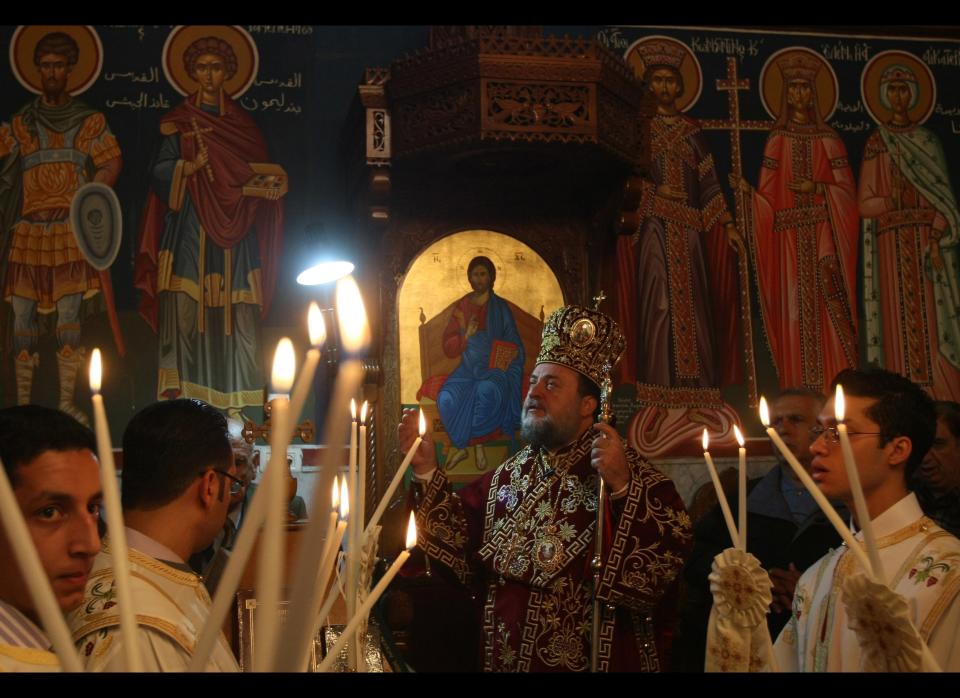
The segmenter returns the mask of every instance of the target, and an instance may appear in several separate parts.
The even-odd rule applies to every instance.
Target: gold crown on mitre
[[[674,42],[662,40],[652,40],[639,45],[636,49],[642,60],[645,68],[652,66],[667,66],[679,70],[683,59],[686,55],[686,49],[681,45]]]
[[[553,312],[546,320],[542,334],[541,347],[535,363],[549,362],[563,365],[584,375],[601,387],[608,373],[619,361],[625,349],[626,342],[623,334],[614,320],[601,312],[575,305],[568,305]]]
[[[888,67],[883,73],[880,80],[881,84],[889,82],[899,81],[917,84],[917,79],[915,73],[908,67],[899,64],[895,64]]]
[[[821,61],[813,56],[802,53],[796,53],[778,60],[777,64],[786,80],[802,79],[813,82],[821,67]]]

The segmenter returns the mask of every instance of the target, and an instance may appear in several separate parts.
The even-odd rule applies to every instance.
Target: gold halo
[[[484,256],[491,260],[495,267],[497,280],[495,283],[498,290],[496,295],[501,295],[505,281],[509,278],[509,273],[504,276],[505,265],[502,256],[496,252],[493,248],[482,246],[477,246],[466,249],[457,260],[457,269],[463,268],[463,278],[467,278],[469,285],[469,279],[467,276],[469,262],[474,258],[478,256]]]
[[[769,115],[776,121],[779,117],[784,87],[782,74],[776,63],[779,59],[794,53],[800,53],[816,58],[826,70],[821,69],[817,74],[815,85],[817,100],[817,108],[823,121],[827,121],[833,114],[837,106],[839,94],[838,80],[833,68],[821,55],[810,49],[799,46],[792,46],[780,50],[771,55],[764,64],[760,77],[762,104]]]
[[[650,35],[636,41],[627,48],[624,54],[624,59],[633,69],[638,79],[642,79],[645,69],[645,65],[637,48],[642,45],[654,40],[664,40],[677,45],[683,49],[685,55],[680,64],[680,73],[683,79],[684,87],[684,94],[677,99],[676,106],[679,111],[685,112],[694,106],[701,94],[703,83],[702,69],[696,57],[686,44],[671,37],[660,35]]]
[[[183,96],[195,93],[199,87],[198,83],[188,74],[183,64],[183,55],[191,43],[200,38],[212,36],[227,42],[233,49],[237,58],[237,72],[233,77],[225,81],[223,89],[230,97],[236,99],[246,92],[253,83],[257,75],[259,64],[259,57],[256,45],[250,34],[240,26],[232,25],[181,25],[174,28],[167,37],[162,52],[162,64],[165,76],[172,86]]]
[[[68,76],[66,92],[72,96],[78,95],[89,89],[99,76],[103,63],[103,46],[95,29],[88,25],[22,25],[17,27],[10,41],[9,55],[12,72],[23,87],[32,93],[39,94],[43,92],[37,68],[34,63],[34,52],[37,44],[44,35],[53,32],[63,32],[72,37],[77,43],[79,51],[78,60]]]
[[[861,75],[861,98],[869,115],[879,124],[886,124],[892,115],[892,111],[881,103],[879,92],[882,74],[891,65],[897,63],[902,64],[912,69],[918,81],[918,97],[917,104],[907,111],[911,122],[918,125],[924,123],[933,112],[936,101],[936,84],[932,73],[927,65],[913,54],[900,50],[887,50],[877,54],[866,64]]]

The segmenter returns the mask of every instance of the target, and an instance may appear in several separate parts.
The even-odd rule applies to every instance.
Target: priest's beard
[[[572,442],[577,438],[580,424],[580,417],[574,408],[553,414],[546,413],[539,417],[534,415],[529,411],[529,407],[543,407],[539,403],[528,401],[524,406],[524,412],[521,425],[521,438],[535,449],[544,448],[550,451],[555,450]]]

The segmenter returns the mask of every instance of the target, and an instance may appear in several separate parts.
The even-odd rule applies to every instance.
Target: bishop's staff
[[[595,526],[594,556],[591,562],[591,567],[593,574],[593,595],[590,667],[592,672],[597,672],[599,668],[600,629],[603,609],[599,596],[599,590],[603,564],[603,552],[606,486],[603,477],[598,475],[598,489],[597,510]],[[612,391],[611,371],[613,367],[609,361],[605,361],[602,368],[603,377],[600,398],[600,421],[609,424],[612,420],[612,412],[610,408],[610,398]],[[602,290],[594,299],[594,311],[599,311],[599,306],[606,297]],[[615,355],[614,362],[619,359],[619,355]]]
[[[603,552],[605,513],[605,480],[599,475],[598,497],[595,533],[595,541],[594,556],[591,562],[591,566],[593,573],[593,595],[592,618],[591,647],[591,672],[597,672],[599,664],[599,642],[602,608],[599,593],[600,582],[603,564],[602,560]],[[610,375],[612,365],[608,362],[603,365],[604,379],[601,389],[600,410],[599,420],[609,425],[613,417],[609,403],[612,386]],[[597,307],[603,298],[602,291],[596,300]]]

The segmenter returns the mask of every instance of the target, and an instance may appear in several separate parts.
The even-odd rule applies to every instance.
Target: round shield
[[[91,266],[100,271],[106,270],[111,266],[119,251],[122,238],[122,218],[120,204],[113,189],[105,184],[97,182],[91,182],[79,188],[71,203],[70,218],[73,230],[79,249]]]

